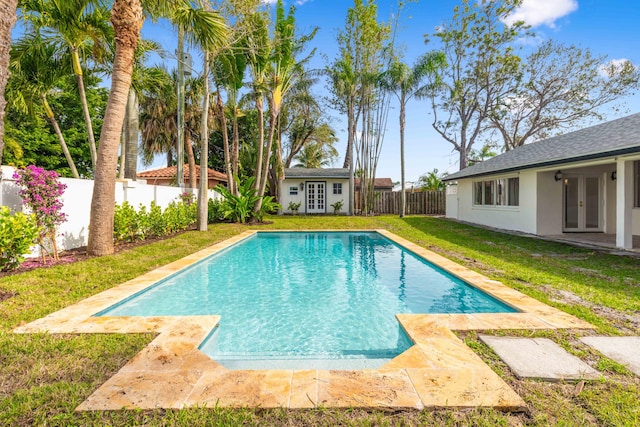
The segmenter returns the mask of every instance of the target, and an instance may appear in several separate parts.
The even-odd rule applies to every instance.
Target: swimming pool
[[[256,234],[192,266],[169,277],[98,314],[105,316],[222,315],[219,325],[199,348],[226,367],[243,369],[280,368],[335,369],[376,368],[412,346],[395,318],[395,313],[453,313],[512,312],[516,310],[449,274],[375,232],[266,232]]]

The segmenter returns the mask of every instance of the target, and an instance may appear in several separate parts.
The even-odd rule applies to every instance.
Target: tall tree
[[[104,255],[113,253],[113,224],[115,201],[115,183],[118,147],[124,118],[128,93],[131,83],[135,52],[144,18],[141,0],[114,0],[111,12],[111,22],[115,33],[116,45],[111,88],[100,139],[92,200],[87,253],[94,255]],[[226,27],[218,15],[214,13],[199,13],[201,25],[210,30],[199,34],[212,42],[223,39]],[[182,2],[176,3],[161,2],[160,6],[169,7],[184,7],[177,15],[172,15],[177,19],[186,19],[193,18],[194,12]],[[161,7],[153,12],[164,11]],[[158,6],[156,1],[152,6]]]
[[[12,49],[10,69],[13,75],[13,93],[16,98],[14,102],[21,99],[26,107],[37,101],[41,102],[48,120],[55,131],[62,150],[74,178],[78,179],[80,177],[70,153],[55,115],[47,99],[48,94],[64,76],[68,69],[61,63],[61,59],[56,53],[56,47],[42,39],[39,32],[27,34],[17,41]]]
[[[448,66],[441,74],[442,80],[438,90],[431,91],[428,96],[433,114],[432,127],[459,152],[459,169],[464,169],[473,146],[489,125],[489,119],[493,114],[499,100],[508,98],[514,91],[514,76],[518,71],[520,59],[514,52],[513,43],[519,36],[526,34],[526,29],[521,21],[508,25],[505,20],[522,0],[502,0],[470,3],[473,0],[462,0],[461,5],[455,7],[452,20],[444,24],[434,35],[439,41],[439,48],[446,56]]]
[[[387,120],[383,110],[388,106],[388,100],[383,99],[385,95],[376,92],[376,80],[386,60],[384,50],[390,35],[390,26],[378,22],[376,3],[372,0],[354,0],[354,6],[348,10],[344,29],[338,35],[339,52],[337,58],[326,70],[330,78],[334,104],[347,115],[347,144],[343,168],[350,168],[352,172],[354,168],[367,169],[368,173],[376,171],[373,163],[377,161],[376,153],[380,145],[384,126],[381,121]],[[361,157],[360,165],[354,165],[353,154],[355,150]],[[361,139],[359,148],[356,140],[359,124]],[[353,212],[353,197],[350,197],[350,211]],[[363,183],[368,179],[364,176]],[[351,181],[350,189],[354,187]]]
[[[108,39],[112,35],[107,23],[107,10],[98,2],[94,0],[75,0],[59,1],[37,0],[24,0],[20,5],[26,17],[33,25],[51,33],[56,37],[60,38],[62,44],[68,49],[82,105],[87,132],[87,136],[92,158],[93,167],[95,168],[97,151],[90,112],[88,106],[83,75],[83,53],[86,49],[99,56],[94,57],[94,61],[100,61],[99,55],[103,52]]]
[[[603,56],[595,56],[587,49],[582,49],[575,46],[566,46],[550,40],[542,44],[529,55],[522,64],[519,72],[514,78],[515,89],[510,95],[499,99],[497,107],[490,116],[491,123],[502,137],[505,150],[510,150],[522,145],[535,138],[547,138],[552,132],[573,127],[583,123],[604,118],[602,111],[602,107],[618,108],[620,99],[631,94],[638,89],[640,82],[640,69],[627,60],[623,61],[609,61]]]
[[[400,107],[399,116],[400,138],[401,180],[401,187],[403,190],[401,194],[401,202],[400,217],[405,217],[406,195],[404,190],[405,186],[405,145],[404,141],[406,117],[406,105],[414,96],[419,95],[421,91],[428,91],[431,89],[423,87],[423,82],[426,77],[430,75],[432,76],[431,80],[438,83],[439,78],[438,73],[446,64],[446,60],[443,53],[431,53],[421,57],[412,68],[398,60],[394,61],[388,69],[381,74],[380,83],[383,88],[395,94],[398,100]]]
[[[4,124],[6,101],[4,94],[9,75],[9,55],[11,44],[11,32],[16,20],[17,0],[5,0],[0,3],[0,166],[2,163],[2,158],[4,146]]]
[[[323,142],[307,142],[294,158],[298,162],[294,167],[307,168],[320,168],[330,166],[338,156],[338,152],[334,145],[335,140],[331,141]]]

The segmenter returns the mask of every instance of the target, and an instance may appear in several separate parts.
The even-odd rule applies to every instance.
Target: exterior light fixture
[[[563,177],[563,173],[560,170],[555,173],[554,178],[556,182],[559,181],[561,181]]]
[[[304,189],[304,182],[301,182],[299,185],[299,188],[302,192]]]
[[[613,171],[610,176],[612,181],[615,181],[617,178],[617,171]]]

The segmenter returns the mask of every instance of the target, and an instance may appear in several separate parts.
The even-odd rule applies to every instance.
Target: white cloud
[[[523,21],[530,26],[535,27],[542,25],[546,25],[551,28],[555,28],[555,21],[560,18],[572,13],[578,9],[578,0],[524,0],[521,6],[516,9],[513,14],[508,17],[504,22],[511,24],[517,21]]]
[[[619,59],[612,59],[608,62],[600,65],[599,70],[601,76],[607,78],[612,77],[623,70],[626,65],[631,62],[628,59],[623,58]]]
[[[277,3],[277,0],[261,0],[262,2],[263,3],[268,5]]]

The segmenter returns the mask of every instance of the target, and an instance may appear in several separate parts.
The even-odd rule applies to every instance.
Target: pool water
[[[515,312],[512,308],[447,273],[375,232],[269,232],[256,234],[164,280],[142,292],[98,314],[104,316],[221,315],[220,323],[200,347],[202,351],[229,368],[250,369],[292,367],[347,369],[362,367],[375,368],[401,353],[412,345],[395,318],[395,313],[454,313]]]

